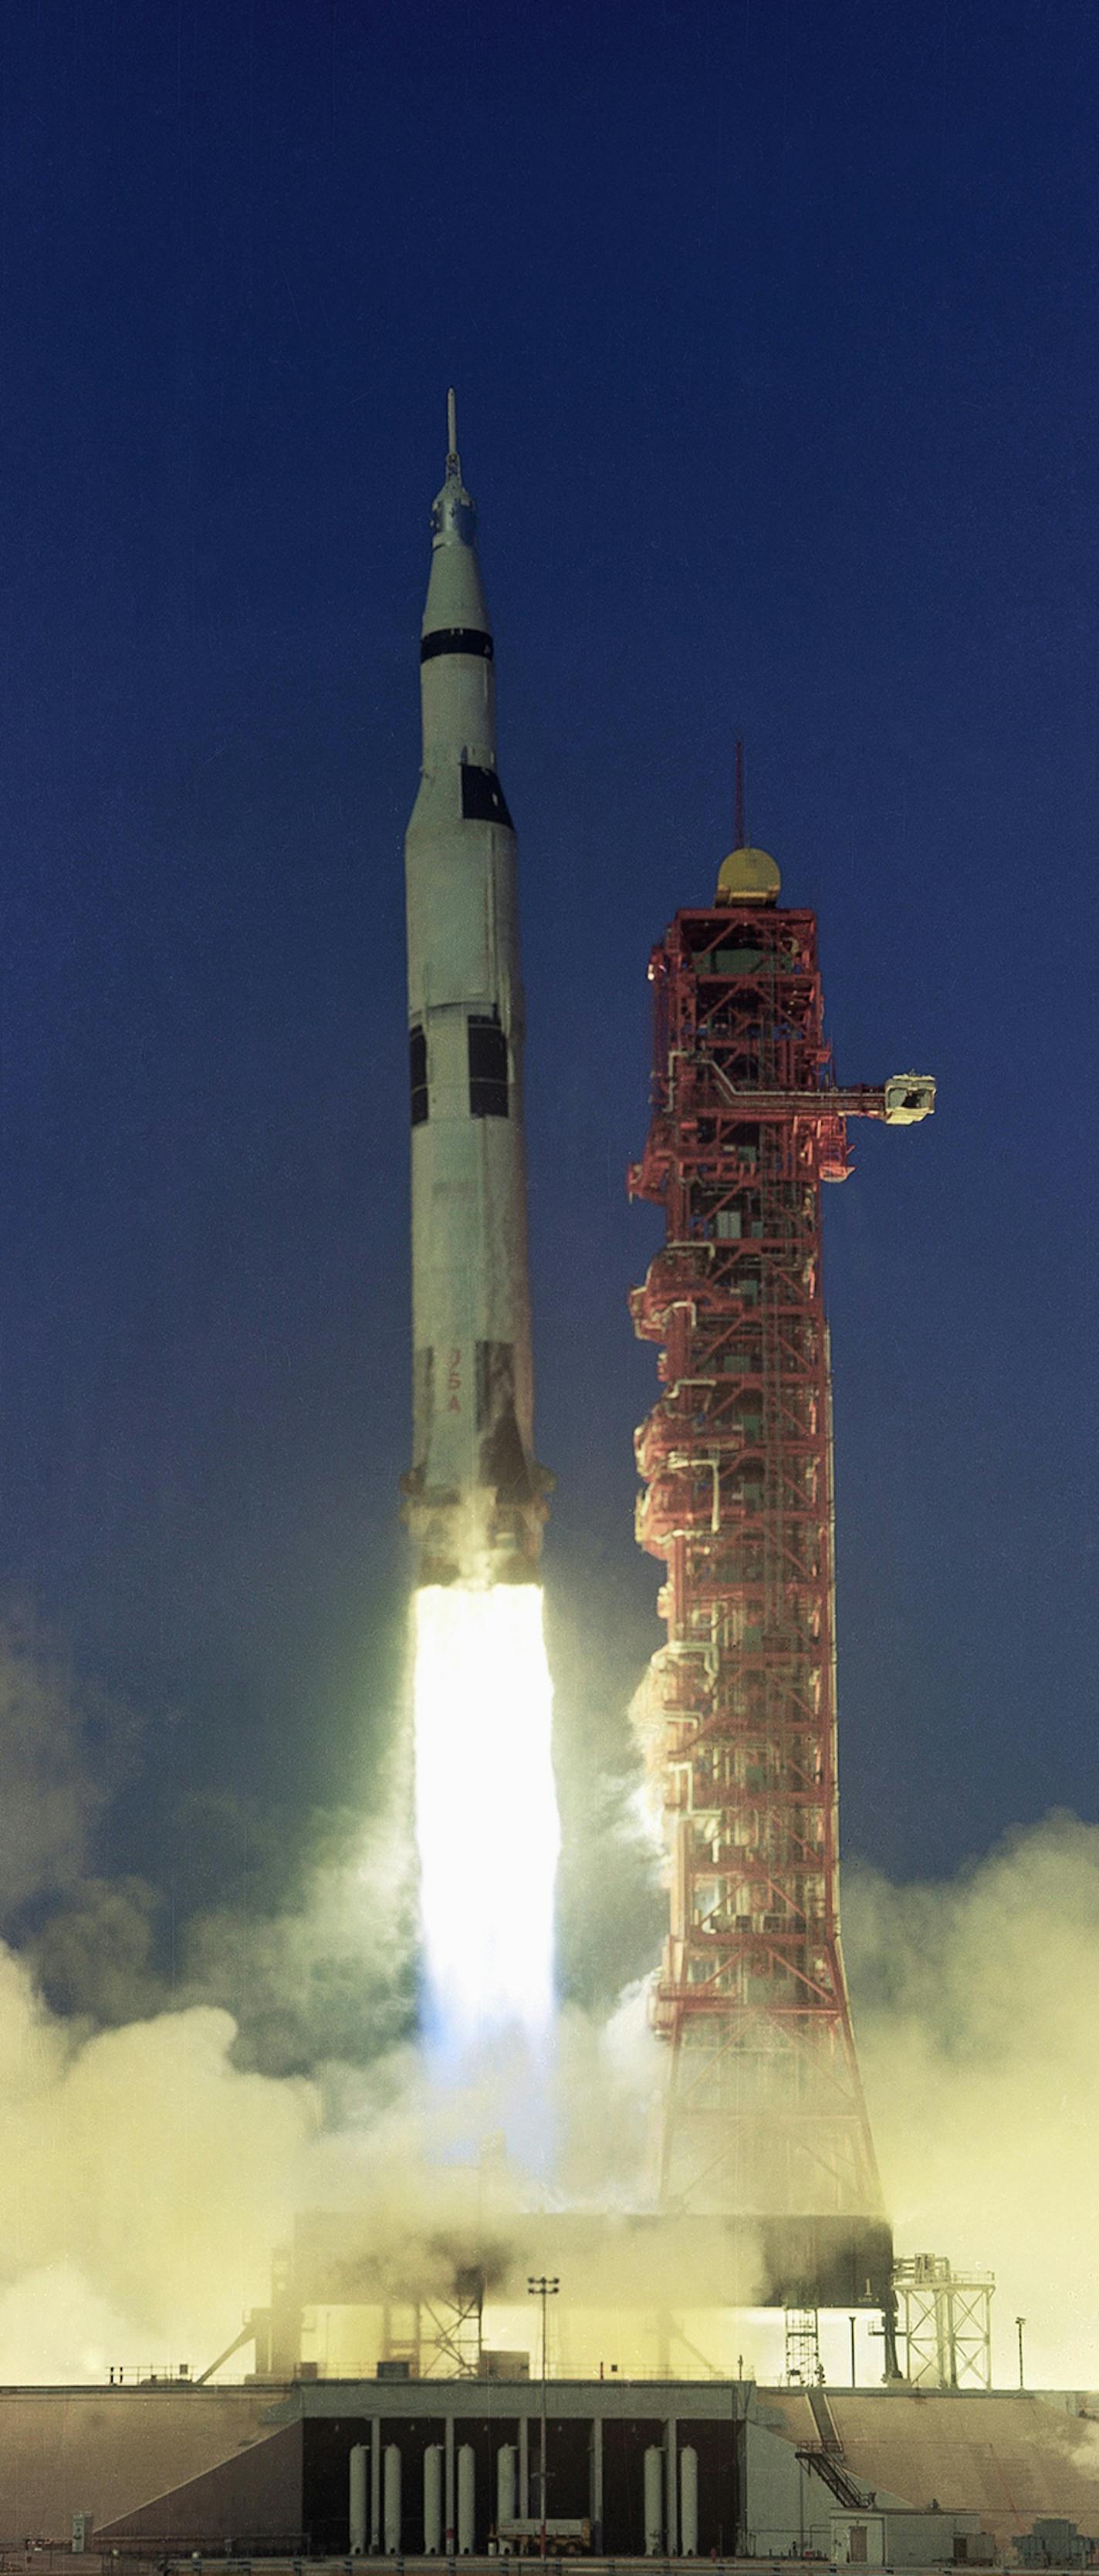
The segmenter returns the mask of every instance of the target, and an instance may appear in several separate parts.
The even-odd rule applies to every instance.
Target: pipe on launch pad
[[[363,2443],[352,2445],[349,2458],[349,2554],[353,2556],[365,2555],[367,2546],[367,2449]]]
[[[401,2450],[396,2444],[387,2444],[384,2451],[383,2468],[383,2519],[384,2547],[387,2555],[394,2556],[399,2554],[401,2546],[402,2511],[401,2503],[402,2469]]]
[[[423,2462],[424,2504],[424,2549],[427,2556],[440,2554],[443,2538],[443,2445],[430,2444],[425,2447]]]
[[[472,2445],[465,2443],[459,2447],[457,2465],[457,2535],[459,2555],[473,2555],[475,2546],[475,2453]]]

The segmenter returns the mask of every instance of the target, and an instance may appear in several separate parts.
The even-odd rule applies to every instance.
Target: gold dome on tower
[[[761,849],[746,845],[737,848],[724,859],[719,874],[716,893],[716,903],[729,905],[747,903],[772,904],[778,899],[781,882],[779,869],[772,857]]]

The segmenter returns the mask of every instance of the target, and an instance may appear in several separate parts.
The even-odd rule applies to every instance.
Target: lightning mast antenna
[[[739,850],[746,846],[746,839],[743,741],[739,738],[736,743],[735,762],[734,849]]]

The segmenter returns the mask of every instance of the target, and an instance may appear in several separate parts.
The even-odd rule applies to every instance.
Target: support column
[[[424,2555],[435,2556],[441,2552],[443,2535],[443,2464],[442,2445],[431,2443],[425,2447],[423,2463],[424,2515]]]
[[[374,2418],[371,2425],[371,2497],[370,2501],[371,2545],[372,2553],[379,2554],[381,2539],[382,2475],[381,2466],[381,2419]]]
[[[524,2521],[530,2519],[529,2438],[529,2416],[524,2412],[519,2419],[519,2516]]]
[[[475,2545],[476,2498],[475,2491],[475,2453],[472,2444],[464,2443],[458,2448],[457,2461],[457,2534],[459,2555],[470,2556],[474,2555]]]
[[[647,2559],[666,2554],[664,2487],[666,2473],[666,2453],[660,2445],[648,2445],[644,2454],[644,2548]]]
[[[680,2554],[685,2557],[697,2557],[699,2542],[698,2515],[698,2453],[692,2444],[684,2444],[680,2451],[680,2525],[679,2540]],[[804,2529],[802,2529],[802,2545],[804,2549]]]
[[[590,2513],[593,2547],[598,2552],[602,2550],[603,2498],[603,2417],[595,2414],[592,2421],[590,2451]]]
[[[495,2526],[499,2542],[504,2528],[514,2523],[517,2512],[517,2492],[516,2477],[517,2455],[515,2445],[504,2444],[499,2447],[496,2456],[496,2495]]]
[[[349,2456],[349,2556],[360,2556],[365,2553],[367,2542],[367,2453],[365,2444],[354,2444]]]
[[[670,2416],[666,2426],[666,2546],[668,2554],[673,2557],[679,2555],[679,2496],[677,2420]]]
[[[455,2555],[455,2418],[449,2414],[445,2420],[444,2443],[444,2509],[445,2549],[448,2559]]]
[[[385,2448],[383,2479],[383,2534],[385,2555],[393,2557],[400,2556],[402,2539],[402,2456],[399,2446],[390,2442]]]

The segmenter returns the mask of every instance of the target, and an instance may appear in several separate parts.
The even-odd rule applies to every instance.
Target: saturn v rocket
[[[461,475],[453,394],[449,395],[446,477],[432,511],[432,558],[420,647],[423,741],[421,781],[405,839],[410,1060],[413,1354],[413,1459],[403,1483],[403,1512],[418,1550],[420,1583],[525,1581],[534,1576],[551,1478],[535,1461],[522,1091],[523,1001],[519,955],[515,833],[496,765],[494,651],[475,546],[476,512]]]

